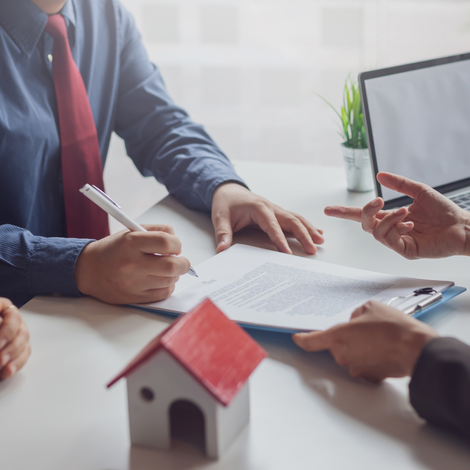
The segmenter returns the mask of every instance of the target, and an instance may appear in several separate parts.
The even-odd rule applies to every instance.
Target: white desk
[[[251,422],[221,461],[209,461],[190,445],[178,441],[171,452],[159,452],[130,447],[127,422],[127,404],[124,381],[107,391],[104,384],[153,337],[167,325],[169,319],[123,307],[114,307],[86,298],[35,298],[21,310],[30,329],[33,354],[25,369],[17,376],[0,384],[0,470],[109,470],[186,469],[263,470],[344,469],[403,470],[410,469],[457,470],[470,468],[470,450],[455,438],[424,425],[407,402],[407,380],[390,380],[379,386],[351,379],[326,353],[308,354],[297,349],[288,336],[258,332],[253,334],[270,355],[253,374],[251,385]],[[238,163],[237,169],[253,190],[288,208],[304,215],[325,231],[326,242],[315,257],[320,260],[368,269],[411,276],[450,279],[461,285],[470,286],[470,260],[462,258],[408,262],[377,243],[352,222],[329,219],[323,215],[323,206],[333,203],[361,205],[372,198],[372,194],[347,194],[342,169],[248,163]],[[182,240],[184,253],[195,265],[216,253],[211,224],[208,215],[190,212],[168,197],[141,217],[140,222],[163,221],[171,223]],[[453,335],[470,342],[470,295],[465,293],[427,316],[426,320],[443,334]],[[271,246],[264,236],[255,233],[254,242],[260,246]],[[238,236],[238,241],[249,242],[248,233]]]

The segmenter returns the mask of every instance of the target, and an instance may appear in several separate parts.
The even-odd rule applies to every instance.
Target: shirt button
[[[52,63],[53,59],[53,57],[50,53],[49,55],[48,53],[47,58],[50,63]]]

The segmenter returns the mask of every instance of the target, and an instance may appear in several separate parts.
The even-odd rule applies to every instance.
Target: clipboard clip
[[[440,301],[442,298],[442,293],[438,292],[432,287],[423,287],[415,290],[411,293],[405,296],[398,296],[391,299],[385,304],[390,307],[392,303],[398,301],[396,300],[402,299],[403,302],[410,298],[423,295],[427,295],[428,297],[414,305],[402,310],[405,315],[411,315],[423,309],[428,307],[434,303]]]

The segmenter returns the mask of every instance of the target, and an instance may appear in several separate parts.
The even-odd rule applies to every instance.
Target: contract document
[[[395,299],[392,304],[396,308],[403,309],[427,295],[402,299],[418,288],[431,287],[439,293],[453,286],[454,282],[416,279],[384,274],[340,266],[245,245],[235,245],[195,267],[199,277],[185,276],[181,277],[172,296],[163,301],[135,306],[176,314],[186,313],[208,296],[230,319],[243,325],[293,331],[323,330],[339,323],[348,321],[353,310],[372,298],[386,303]]]

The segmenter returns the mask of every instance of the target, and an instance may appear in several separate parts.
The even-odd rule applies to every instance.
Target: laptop
[[[383,171],[399,174],[427,184],[451,199],[461,207],[470,211],[470,53],[365,72],[359,75],[359,80],[366,131],[374,175],[376,194],[384,199],[386,209],[412,204],[412,199],[380,185],[375,178],[378,172]]]

